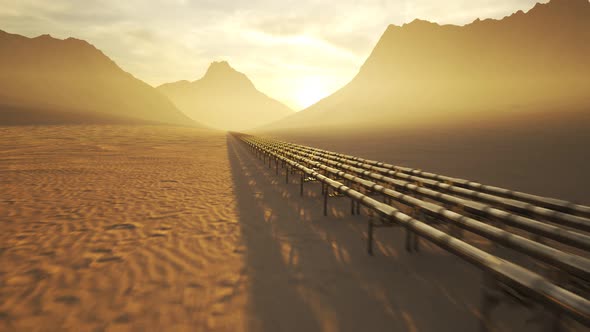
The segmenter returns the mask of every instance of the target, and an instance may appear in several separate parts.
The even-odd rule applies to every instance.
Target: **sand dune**
[[[397,228],[379,230],[376,235],[376,257],[368,257],[365,250],[366,218],[349,216],[349,201],[331,199],[329,217],[322,217],[319,183],[305,185],[305,198],[300,198],[297,178],[287,185],[239,143],[219,132],[182,128],[115,126],[50,126],[42,127],[5,127],[0,129],[0,179],[3,190],[0,194],[0,330],[15,331],[70,330],[109,331],[360,331],[473,331],[478,325],[481,274],[470,265],[426,243],[418,256],[403,251],[403,231]],[[524,322],[532,313],[507,305],[496,312],[499,331],[538,331],[539,321]],[[490,245],[481,239],[480,246]]]

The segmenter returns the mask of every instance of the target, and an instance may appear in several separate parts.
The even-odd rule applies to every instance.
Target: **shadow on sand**
[[[328,217],[322,215],[321,185],[317,183],[305,183],[304,198],[299,195],[299,175],[290,176],[290,184],[285,184],[285,170],[280,168],[277,176],[274,162],[271,168],[258,159],[240,142],[228,134],[227,145],[246,256],[247,272],[249,279],[248,329],[254,331],[477,331],[479,322],[477,318],[480,300],[481,273],[470,265],[432,245],[423,242],[420,254],[409,254],[404,251],[404,232],[399,228],[380,229],[376,234],[375,257],[366,255],[366,216],[350,216],[350,202],[344,198],[330,198]],[[511,331],[515,328],[498,323],[498,330]],[[515,321],[508,316],[506,322]]]

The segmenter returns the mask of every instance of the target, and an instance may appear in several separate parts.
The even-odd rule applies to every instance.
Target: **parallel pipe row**
[[[380,193],[399,202],[420,210],[433,217],[443,220],[503,245],[509,247],[563,269],[585,280],[590,280],[590,259],[558,250],[545,244],[540,243],[472,218],[460,214],[440,206],[402,193],[382,186],[374,182],[349,174],[337,169],[312,160],[302,156],[280,150],[271,146],[266,146],[272,151],[291,159],[324,171],[337,178],[344,179],[351,183],[362,187],[370,191]]]
[[[467,212],[525,230],[534,234],[558,241],[564,244],[577,248],[590,251],[590,236],[585,233],[538,221],[528,217],[508,212],[479,202],[450,195],[447,191],[438,191],[417,185],[413,182],[395,179],[373,172],[369,169],[355,167],[343,162],[340,158],[332,159],[323,158],[316,154],[305,152],[305,150],[291,148],[283,144],[263,140],[259,142],[266,144],[282,151],[288,151],[357,175],[362,178],[375,180],[387,184],[391,185],[395,188],[399,188],[406,192],[413,193],[432,200],[453,206],[459,206]]]
[[[542,276],[518,265],[495,256],[475,247],[460,239],[400,211],[395,207],[379,201],[361,192],[361,188],[418,209],[430,216],[485,237],[495,242],[545,262],[568,274],[586,283],[590,280],[590,261],[585,257],[565,252],[540,242],[532,240],[424,200],[409,196],[397,190],[388,188],[364,178],[368,176],[380,181],[388,177],[352,166],[340,157],[323,153],[319,156],[309,148],[296,147],[279,142],[241,134],[233,135],[248,145],[254,152],[269,157],[269,166],[272,158],[283,163],[288,167],[301,173],[301,187],[306,177],[322,182],[326,205],[328,188],[352,200],[354,213],[354,203],[364,206],[383,220],[403,226],[409,231],[472,263],[492,275],[498,281],[546,305],[559,312],[563,312],[585,325],[590,327],[590,301],[585,297],[562,287]],[[487,207],[483,208],[481,203],[467,202],[458,198],[402,181],[396,184],[406,190],[412,190],[444,200],[451,200],[454,204],[461,203],[465,208],[493,214],[496,218],[505,217],[513,221],[539,226],[556,227],[542,223],[535,224],[535,220]],[[570,240],[579,248],[588,249],[586,235],[563,229],[544,229],[543,235],[560,234],[552,238],[562,240],[571,245]]]
[[[275,140],[276,143],[307,151],[311,153],[321,155],[355,166],[376,171],[380,173],[402,178],[408,180],[422,183],[432,187],[455,192],[462,195],[486,202],[500,205],[518,212],[529,213],[556,222],[590,231],[590,206],[579,205],[567,201],[535,195],[487,185],[476,182],[437,174],[411,168],[398,166],[381,162],[295,144]]]

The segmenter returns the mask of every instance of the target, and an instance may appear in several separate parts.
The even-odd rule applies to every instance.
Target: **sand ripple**
[[[242,253],[235,250],[240,237],[230,171],[225,134],[163,127],[86,126],[0,128],[0,299],[0,330],[104,330],[131,328],[138,331],[167,329],[180,330],[239,330],[238,318],[245,300],[244,291]]]

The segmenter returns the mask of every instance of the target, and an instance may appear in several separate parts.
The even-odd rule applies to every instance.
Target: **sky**
[[[100,49],[126,71],[154,86],[180,80],[195,80],[201,78],[212,61],[226,60],[237,70],[246,74],[259,90],[298,111],[329,95],[350,81],[358,71],[389,24],[401,25],[419,18],[442,24],[466,24],[477,18],[501,18],[521,9],[527,11],[537,2],[548,2],[548,0],[350,0],[327,1],[321,0],[103,0],[90,1],[70,0],[0,0],[0,30],[32,37],[47,33],[57,38],[73,37],[86,40]]]

